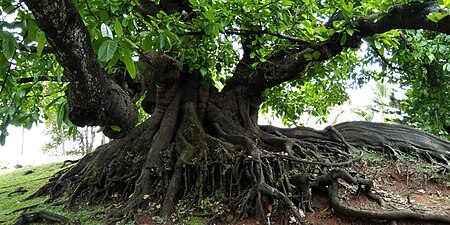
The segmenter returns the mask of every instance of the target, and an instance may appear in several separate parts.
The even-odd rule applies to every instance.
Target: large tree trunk
[[[241,216],[252,212],[264,223],[268,204],[275,203],[287,209],[285,215],[293,214],[299,223],[306,224],[296,205],[298,199],[288,197],[300,195],[303,207],[310,187],[328,187],[330,198],[336,200],[336,179],[341,178],[353,184],[366,185],[366,193],[370,196],[371,181],[353,177],[344,170],[339,170],[335,167],[344,167],[361,158],[355,147],[372,149],[391,153],[395,156],[402,152],[412,151],[419,152],[432,161],[448,166],[450,143],[420,131],[402,126],[359,122],[344,123],[324,130],[316,130],[302,127],[290,129],[256,125],[263,91],[287,81],[301,78],[302,73],[312,61],[307,59],[306,55],[318,51],[320,55],[316,62],[327,60],[340,53],[344,48],[360,46],[361,38],[396,28],[426,29],[449,33],[449,17],[445,17],[435,26],[425,16],[440,9],[435,1],[397,5],[387,12],[368,16],[357,20],[357,32],[341,44],[342,33],[336,33],[328,40],[318,45],[293,38],[298,47],[285,52],[281,51],[270,57],[256,69],[246,67],[253,62],[247,44],[251,42],[251,37],[243,37],[243,57],[240,61],[233,76],[221,92],[212,86],[206,87],[198,70],[189,73],[187,68],[170,56],[156,52],[146,52],[140,59],[144,65],[141,72],[143,89],[147,92],[142,104],[144,110],[152,115],[150,119],[136,127],[137,113],[133,98],[101,69],[90,44],[90,37],[76,8],[67,0],[25,0],[55,51],[69,81],[68,99],[71,108],[70,119],[77,125],[120,125],[121,132],[107,130],[110,137],[123,137],[101,146],[95,151],[82,158],[76,165],[59,173],[30,198],[49,193],[51,202],[69,192],[68,208],[76,206],[79,201],[84,200],[90,203],[105,202],[120,202],[122,206],[110,213],[108,219],[125,215],[132,216],[136,208],[149,206],[156,209],[165,217],[172,213],[178,200],[190,197],[191,205],[220,190],[228,200],[226,204]],[[379,219],[403,219],[430,218],[422,215],[404,213],[400,216],[349,210],[333,200],[333,206],[340,212],[362,217],[371,217]],[[322,171],[317,177],[307,174],[309,166],[314,171]],[[436,216],[432,220],[448,222],[448,216]],[[168,8],[162,8],[167,14],[172,11]],[[400,17],[408,21],[395,20]]]
[[[241,216],[247,213],[255,214],[264,223],[268,204],[278,202],[297,218],[300,223],[306,223],[294,204],[295,200],[287,197],[291,194],[297,195],[301,194],[293,185],[301,185],[296,181],[288,178],[292,171],[300,171],[306,165],[312,164],[324,171],[330,171],[334,168],[348,165],[361,158],[354,151],[354,147],[368,148],[397,154],[401,151],[418,151],[433,160],[445,163],[450,156],[450,143],[420,131],[407,127],[365,122],[353,122],[341,124],[321,130],[302,127],[290,129],[256,125],[256,119],[260,97],[249,98],[240,96],[239,86],[220,92],[213,87],[204,87],[199,73],[190,74],[182,70],[176,78],[165,80],[156,77],[149,79],[148,88],[156,88],[155,92],[149,91],[145,100],[152,114],[150,119],[130,131],[125,138],[114,140],[81,159],[75,166],[58,174],[45,186],[31,197],[50,194],[50,201],[57,199],[64,193],[71,193],[67,203],[68,208],[76,206],[78,199],[94,203],[114,201],[125,202],[123,206],[111,212],[109,219],[126,215],[131,216],[136,208],[149,205],[153,207],[160,204],[159,214],[166,217],[171,214],[179,200],[187,197],[200,201],[205,197],[220,191],[229,199],[228,205]],[[160,54],[151,53],[146,57],[161,57]],[[340,162],[336,159],[348,158],[348,162]],[[313,163],[304,159],[313,157]]]

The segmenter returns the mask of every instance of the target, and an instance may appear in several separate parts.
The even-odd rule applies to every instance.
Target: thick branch
[[[342,52],[343,49],[350,47],[350,48],[359,47],[362,38],[385,32],[394,29],[423,29],[445,33],[450,33],[450,16],[445,17],[437,23],[435,23],[427,18],[430,13],[439,12],[443,13],[436,1],[427,1],[422,3],[416,2],[404,5],[397,4],[392,6],[387,12],[374,14],[358,19],[357,33],[356,31],[353,36],[347,36],[346,41],[342,46],[340,42],[343,35],[342,33],[336,33],[328,40],[322,44],[306,46],[301,44],[299,48],[290,52],[279,52],[267,60],[268,62],[261,65],[254,73],[243,76],[236,76],[231,79],[230,86],[234,86],[238,85],[247,87],[246,91],[250,96],[263,91],[267,88],[276,86],[284,82],[299,78],[299,73],[305,70],[310,63],[327,60]],[[305,55],[314,53],[316,51],[321,54],[318,58],[311,60],[306,60]],[[291,40],[296,43],[300,41],[294,37],[285,38],[287,37],[280,36],[280,38]]]
[[[42,82],[43,81],[64,82],[67,82],[67,79],[63,78],[59,79],[58,77],[52,77],[42,76],[40,77],[36,78],[38,79],[31,77],[27,77],[21,78],[15,82],[19,83],[17,84],[29,83],[33,82],[38,81]]]
[[[152,1],[148,0],[140,0],[140,5],[134,8],[137,11],[143,15],[148,15],[155,16],[157,15],[159,11],[163,11],[167,14],[172,14],[178,12],[178,13],[187,14],[187,13],[192,11],[190,4],[187,1],[171,0],[160,1],[159,5]]]
[[[72,122],[78,126],[93,125],[99,125],[104,126],[113,125],[117,125],[121,127],[121,133],[110,132],[108,136],[115,138],[122,136],[137,123],[137,109],[132,100],[124,90],[113,81],[107,77],[100,67],[91,45],[90,37],[81,17],[73,4],[67,0],[59,0],[55,1],[45,0],[26,0],[25,2],[36,18],[37,24],[45,33],[49,43],[55,51],[58,61],[64,68],[64,75],[70,82],[67,93],[69,104],[71,111],[69,115]]]
[[[360,32],[359,35],[363,37],[371,36],[378,33],[382,33],[394,29],[422,29],[450,34],[450,16],[445,17],[437,23],[430,20],[426,17],[431,13],[440,12],[446,14],[442,10],[437,3],[437,1],[431,0],[433,1],[418,2],[414,2],[404,5],[396,4],[389,8],[388,12],[378,13],[359,19],[357,28]]]

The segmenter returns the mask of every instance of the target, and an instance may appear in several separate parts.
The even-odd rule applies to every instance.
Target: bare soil
[[[394,209],[403,210],[407,209],[415,211],[430,212],[446,214],[450,215],[450,176],[448,173],[444,174],[439,174],[429,168],[425,169],[419,164],[387,162],[379,162],[371,163],[363,162],[353,168],[370,178],[374,179],[374,192],[378,195],[382,196],[386,204],[385,209],[394,210]],[[385,225],[439,225],[444,223],[405,221],[379,221],[355,218],[350,218],[341,216],[335,213],[330,206],[327,193],[313,193],[312,198],[312,206],[315,212],[306,212],[306,218],[310,225]],[[349,185],[342,181],[340,191],[340,196],[342,201],[355,208],[377,210],[384,210],[375,202],[367,198],[363,193],[359,193],[356,187]],[[149,214],[140,214],[136,220],[136,224],[143,225],[157,225],[188,224],[188,223],[176,220],[171,220],[164,223],[158,223]],[[224,225],[227,224],[242,225],[262,224],[249,215],[249,217],[230,223],[217,220],[210,224]],[[281,219],[275,216],[270,218],[270,224],[281,224]]]

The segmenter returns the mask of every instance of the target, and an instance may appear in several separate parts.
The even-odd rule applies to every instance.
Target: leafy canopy
[[[268,57],[279,51],[288,51],[297,47],[289,36],[313,43],[321,43],[337,32],[343,33],[341,44],[354,34],[357,18],[388,10],[391,5],[397,3],[405,4],[413,1],[373,0],[363,2],[338,0],[327,1],[295,0],[190,0],[185,2],[191,6],[192,11],[172,14],[160,11],[151,16],[138,13],[139,1],[101,0],[86,1],[72,1],[79,11],[90,34],[93,48],[103,69],[110,74],[139,78],[137,55],[151,49],[167,52],[189,66],[190,70],[198,69],[204,77],[215,83],[218,88],[223,87],[232,75],[238,61],[242,56],[241,38],[252,32],[261,32],[252,41],[250,57],[257,60],[252,66],[256,68],[261,63],[266,62]],[[300,115],[305,112],[325,119],[330,106],[342,103],[348,98],[345,91],[351,85],[361,85],[371,79],[385,79],[403,85],[408,96],[400,104],[409,124],[414,124],[438,134],[444,134],[444,128],[450,125],[448,92],[450,65],[447,60],[450,56],[448,35],[419,30],[393,30],[364,39],[364,45],[367,51],[362,52],[357,49],[349,49],[327,61],[310,64],[302,79],[284,83],[265,92],[266,101],[262,105],[263,112],[271,112],[282,119],[285,124],[295,125]],[[1,22],[0,39],[1,43],[0,66],[0,144],[4,144],[7,135],[6,128],[10,124],[29,128],[36,122],[53,118],[59,128],[64,123],[71,125],[67,117],[68,109],[64,94],[66,84],[63,75],[63,69],[59,66],[43,32],[39,29],[33,16],[20,0],[2,0],[0,4]],[[434,12],[427,17],[435,23],[448,15]],[[343,19],[327,24],[331,16],[339,12]],[[440,7],[447,8],[450,4],[450,0],[439,0]],[[311,60],[318,59],[321,55],[316,53],[305,56]],[[380,66],[382,71],[370,69],[373,64]]]

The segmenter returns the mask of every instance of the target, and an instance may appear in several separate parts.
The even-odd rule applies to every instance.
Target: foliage
[[[367,1],[293,1],[289,0],[271,1],[231,0],[227,1],[205,0],[189,0],[193,12],[171,14],[161,11],[153,15],[144,16],[136,12],[140,1],[95,0],[73,2],[79,11],[90,34],[93,47],[104,70],[111,75],[129,76],[133,78],[140,76],[135,59],[142,52],[151,49],[172,53],[192,70],[198,69],[203,76],[213,80],[219,89],[226,83],[242,54],[242,47],[238,43],[243,37],[235,34],[248,32],[263,31],[264,35],[259,35],[252,40],[251,58],[255,59],[255,68],[276,52],[296,48],[291,41],[273,34],[280,34],[295,37],[314,43],[325,41],[335,33],[345,33],[341,40],[342,44],[355,33],[356,18],[386,10],[394,3],[407,3],[412,1],[373,0]],[[326,62],[312,64],[299,80],[288,82],[266,91],[262,108],[265,113],[272,112],[287,125],[296,125],[301,113],[308,113],[326,120],[329,107],[343,103],[348,97],[345,92],[349,79],[354,84],[361,85],[371,79],[388,78],[389,82],[400,83],[407,91],[407,98],[399,104],[403,113],[407,114],[405,123],[418,126],[436,134],[444,134],[444,127],[450,126],[448,94],[447,88],[450,78],[446,75],[450,70],[450,65],[447,61],[450,53],[448,36],[423,30],[409,31],[394,30],[365,39],[371,50],[359,55],[354,49],[350,49]],[[5,0],[0,4],[2,30],[0,30],[1,49],[0,64],[0,144],[4,144],[7,135],[6,127],[11,124],[30,128],[33,123],[48,119],[49,115],[57,115],[58,128],[63,122],[70,126],[63,95],[66,88],[63,76],[63,70],[57,63],[43,32],[38,28],[35,19],[21,1]],[[344,19],[334,21],[331,27],[326,25],[330,15],[341,12]],[[427,16],[432,21],[437,22],[448,15],[434,13]],[[383,69],[379,72],[366,68],[375,63]],[[443,8],[449,7],[448,1],[438,1]],[[315,59],[321,55],[311,53],[310,58]],[[196,16],[191,19],[189,13]]]
[[[46,133],[51,138],[50,142],[46,143],[42,149],[44,153],[55,155],[79,155],[83,156],[93,151],[94,149],[94,143],[97,132],[99,135],[103,135],[98,132],[96,127],[90,127],[80,128],[73,126],[68,126],[64,124],[59,128],[54,125],[56,124],[48,123]],[[102,141],[102,142],[106,142],[104,135]]]
[[[379,47],[372,48],[372,51],[377,51],[378,57],[367,55],[367,63],[379,63],[383,70],[379,73],[372,71],[379,79],[386,77],[390,82],[400,84],[406,93],[406,99],[398,102],[401,112],[404,116],[402,123],[420,128],[437,135],[448,135],[444,128],[449,126],[450,122],[448,115],[449,106],[448,93],[447,87],[450,83],[450,79],[446,75],[450,70],[450,65],[446,59],[450,56],[449,39],[448,35],[418,30],[408,30],[401,33],[398,41],[389,45],[381,42]],[[389,53],[386,50],[391,49]]]

